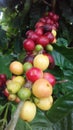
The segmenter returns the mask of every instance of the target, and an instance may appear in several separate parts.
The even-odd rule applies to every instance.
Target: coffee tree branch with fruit
[[[37,108],[38,108],[43,111],[46,111],[50,109],[53,104],[54,101],[53,96],[53,87],[54,87],[56,83],[56,79],[54,75],[52,73],[48,72],[47,71],[48,68],[53,69],[54,69],[55,63],[53,56],[49,53],[52,51],[53,51],[53,44],[57,43],[56,42],[57,28],[58,30],[59,22],[58,24],[59,17],[58,15],[52,12],[49,12],[46,14],[41,18],[39,20],[36,24],[35,26],[35,30],[30,30],[26,32],[26,38],[23,42],[23,48],[26,52],[26,55],[24,59],[22,64],[21,62],[16,60],[11,62],[9,68],[10,72],[12,73],[12,77],[11,79],[7,79],[5,75],[3,74],[0,75],[1,81],[2,82],[0,86],[2,87],[4,83],[5,87],[2,91],[9,101],[13,101],[19,103],[23,107],[19,107],[20,105],[18,107],[18,109],[21,108],[19,113],[18,114],[21,119],[25,121],[30,122],[34,119],[37,113]],[[8,127],[4,130],[14,130],[15,126],[15,120],[19,120],[15,118],[14,119],[14,126],[12,122],[11,123],[11,124],[7,126]],[[23,100],[24,104],[20,102],[22,102]],[[13,126],[14,128],[10,127]],[[15,114],[14,115],[15,117]],[[10,129],[11,128],[13,129]]]
[[[0,129],[3,130],[21,130],[19,129],[26,130],[49,130],[47,129],[56,130],[59,128],[59,130],[68,130],[66,129],[72,130],[72,124],[73,96],[73,57],[72,59],[73,48],[71,47],[73,39],[72,36],[72,19],[67,17],[67,12],[69,17],[73,15],[71,13],[72,9],[68,12],[69,8],[68,7],[70,3],[70,10],[71,8],[71,0],[66,2],[65,0],[61,2],[56,0],[50,1],[40,1],[36,0],[30,1],[24,1],[15,1],[10,3],[7,8],[3,9],[3,18],[0,23],[1,27],[0,34],[1,38],[0,39]]]

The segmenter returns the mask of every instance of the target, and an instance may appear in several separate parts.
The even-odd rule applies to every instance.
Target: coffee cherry
[[[36,44],[36,41],[38,38],[39,37],[37,33],[33,31],[29,36],[28,34],[28,38],[32,39]]]
[[[48,33],[45,33],[45,36],[49,39],[49,43],[52,43],[54,39],[54,35],[50,32],[46,32]]]
[[[40,35],[39,36],[43,35],[43,29],[40,27],[35,29],[36,34]]]
[[[30,38],[33,32],[33,30],[30,30],[26,32],[26,36],[28,37],[29,36]]]
[[[33,40],[31,39],[25,39],[23,42],[23,48],[27,51],[33,51],[35,47],[35,44]]]
[[[46,21],[47,20],[43,17],[39,19],[39,21],[45,23]]]
[[[53,22],[54,20],[55,22],[59,20],[59,16],[55,14],[54,14],[52,18]]]
[[[39,44],[38,43],[35,47],[35,50],[38,52],[42,50],[43,50],[43,46]]]
[[[28,62],[33,63],[34,55],[28,55],[24,58],[23,63]]]
[[[29,62],[25,62],[23,65],[24,72],[28,71],[31,67],[32,69],[32,64]]]
[[[52,30],[52,25],[46,24],[43,26],[43,29],[45,33],[48,32]]]
[[[39,22],[36,23],[35,28],[43,27],[44,26],[44,22],[39,21]]]
[[[44,47],[49,43],[49,39],[45,36],[43,35],[39,37],[37,41],[37,43],[43,46]]]
[[[55,66],[55,62],[53,56],[50,54],[46,54],[45,52],[45,55],[47,55],[49,60],[49,64],[50,62],[49,67],[51,69],[53,69]]]
[[[48,15],[51,19],[54,15],[54,13],[53,12],[49,12]]]
[[[46,47],[46,50],[49,51],[53,51],[53,46],[50,44],[49,43]]]
[[[53,87],[56,83],[56,79],[54,75],[50,73],[46,72],[44,72],[43,77],[44,78],[49,81],[49,82]]]
[[[26,77],[29,81],[34,82],[38,79],[43,77],[43,71],[40,69],[36,67],[34,67],[30,69],[26,72]]]

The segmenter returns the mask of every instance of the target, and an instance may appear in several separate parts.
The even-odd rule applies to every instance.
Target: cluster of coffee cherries
[[[49,50],[53,50],[52,44],[56,43],[56,35],[59,24],[58,25],[59,16],[51,12],[48,13],[48,14],[39,19],[40,20],[36,23],[35,28],[34,30],[28,30],[26,33],[26,38],[23,42],[23,46],[25,50],[29,53],[32,53],[30,52],[37,50],[35,51],[46,50],[44,49]]]
[[[5,94],[10,101],[20,102],[21,100],[25,100],[25,101],[20,114],[21,119],[31,122],[33,120],[36,114],[36,109],[37,107],[42,110],[45,111],[49,110],[53,104],[53,95],[52,97],[53,91],[53,87],[54,87],[56,83],[56,79],[54,75],[49,72],[47,72],[47,69],[53,69],[55,65],[54,59],[52,55],[48,52],[53,51],[53,45],[56,41],[56,37],[57,31],[59,25],[58,24],[59,16],[56,14],[52,12],[50,12],[46,14],[41,18],[39,20],[36,24],[34,30],[30,30],[26,32],[26,38],[23,42],[23,50],[25,50],[26,54],[26,55],[23,60],[23,64],[19,61],[13,61],[10,63],[9,70],[10,70],[12,74],[12,78],[7,80],[6,83],[6,87],[4,91]],[[28,111],[28,115],[27,113]]]

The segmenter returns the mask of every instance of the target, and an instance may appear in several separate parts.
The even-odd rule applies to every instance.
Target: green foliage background
[[[15,59],[20,60],[21,62],[25,55],[25,53],[22,47],[22,43],[25,38],[25,34],[27,30],[32,29],[34,29],[34,25],[43,14],[48,11],[54,11],[60,16],[59,23],[59,28],[57,34],[57,42],[55,46],[54,44],[54,50],[52,53],[53,57],[54,55],[55,63],[55,68],[52,70],[47,70],[49,71],[55,75],[57,80],[61,81],[65,81],[67,82],[62,82],[55,85],[53,93],[54,99],[54,103],[52,107],[49,111],[45,112],[43,112],[39,110],[37,110],[37,115],[35,119],[30,123],[25,122],[19,119],[15,130],[21,130],[19,129],[26,130],[73,130],[73,0],[62,0],[64,1],[56,0],[28,0],[5,0],[0,2],[0,9],[3,13],[3,18],[0,22],[0,73],[4,73],[6,74],[8,78],[10,78],[12,74],[10,73],[9,68],[8,68],[11,61]],[[2,95],[0,95],[0,126],[1,130],[3,130],[3,125],[5,126],[9,121],[11,117],[17,106],[17,104],[6,101],[8,100]]]

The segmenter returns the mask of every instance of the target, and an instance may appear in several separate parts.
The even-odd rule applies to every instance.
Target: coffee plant
[[[0,12],[2,13],[2,17],[0,20],[0,130],[30,130],[73,130],[73,55],[72,57],[73,51],[73,35],[72,37],[73,31],[73,0],[62,0],[64,1],[56,0],[39,0],[41,1],[35,0],[0,0]],[[28,105],[28,110],[23,107],[23,106],[27,107]],[[31,113],[30,120],[29,118],[30,112]],[[46,101],[49,106],[46,106]],[[48,90],[46,86],[51,89]]]

